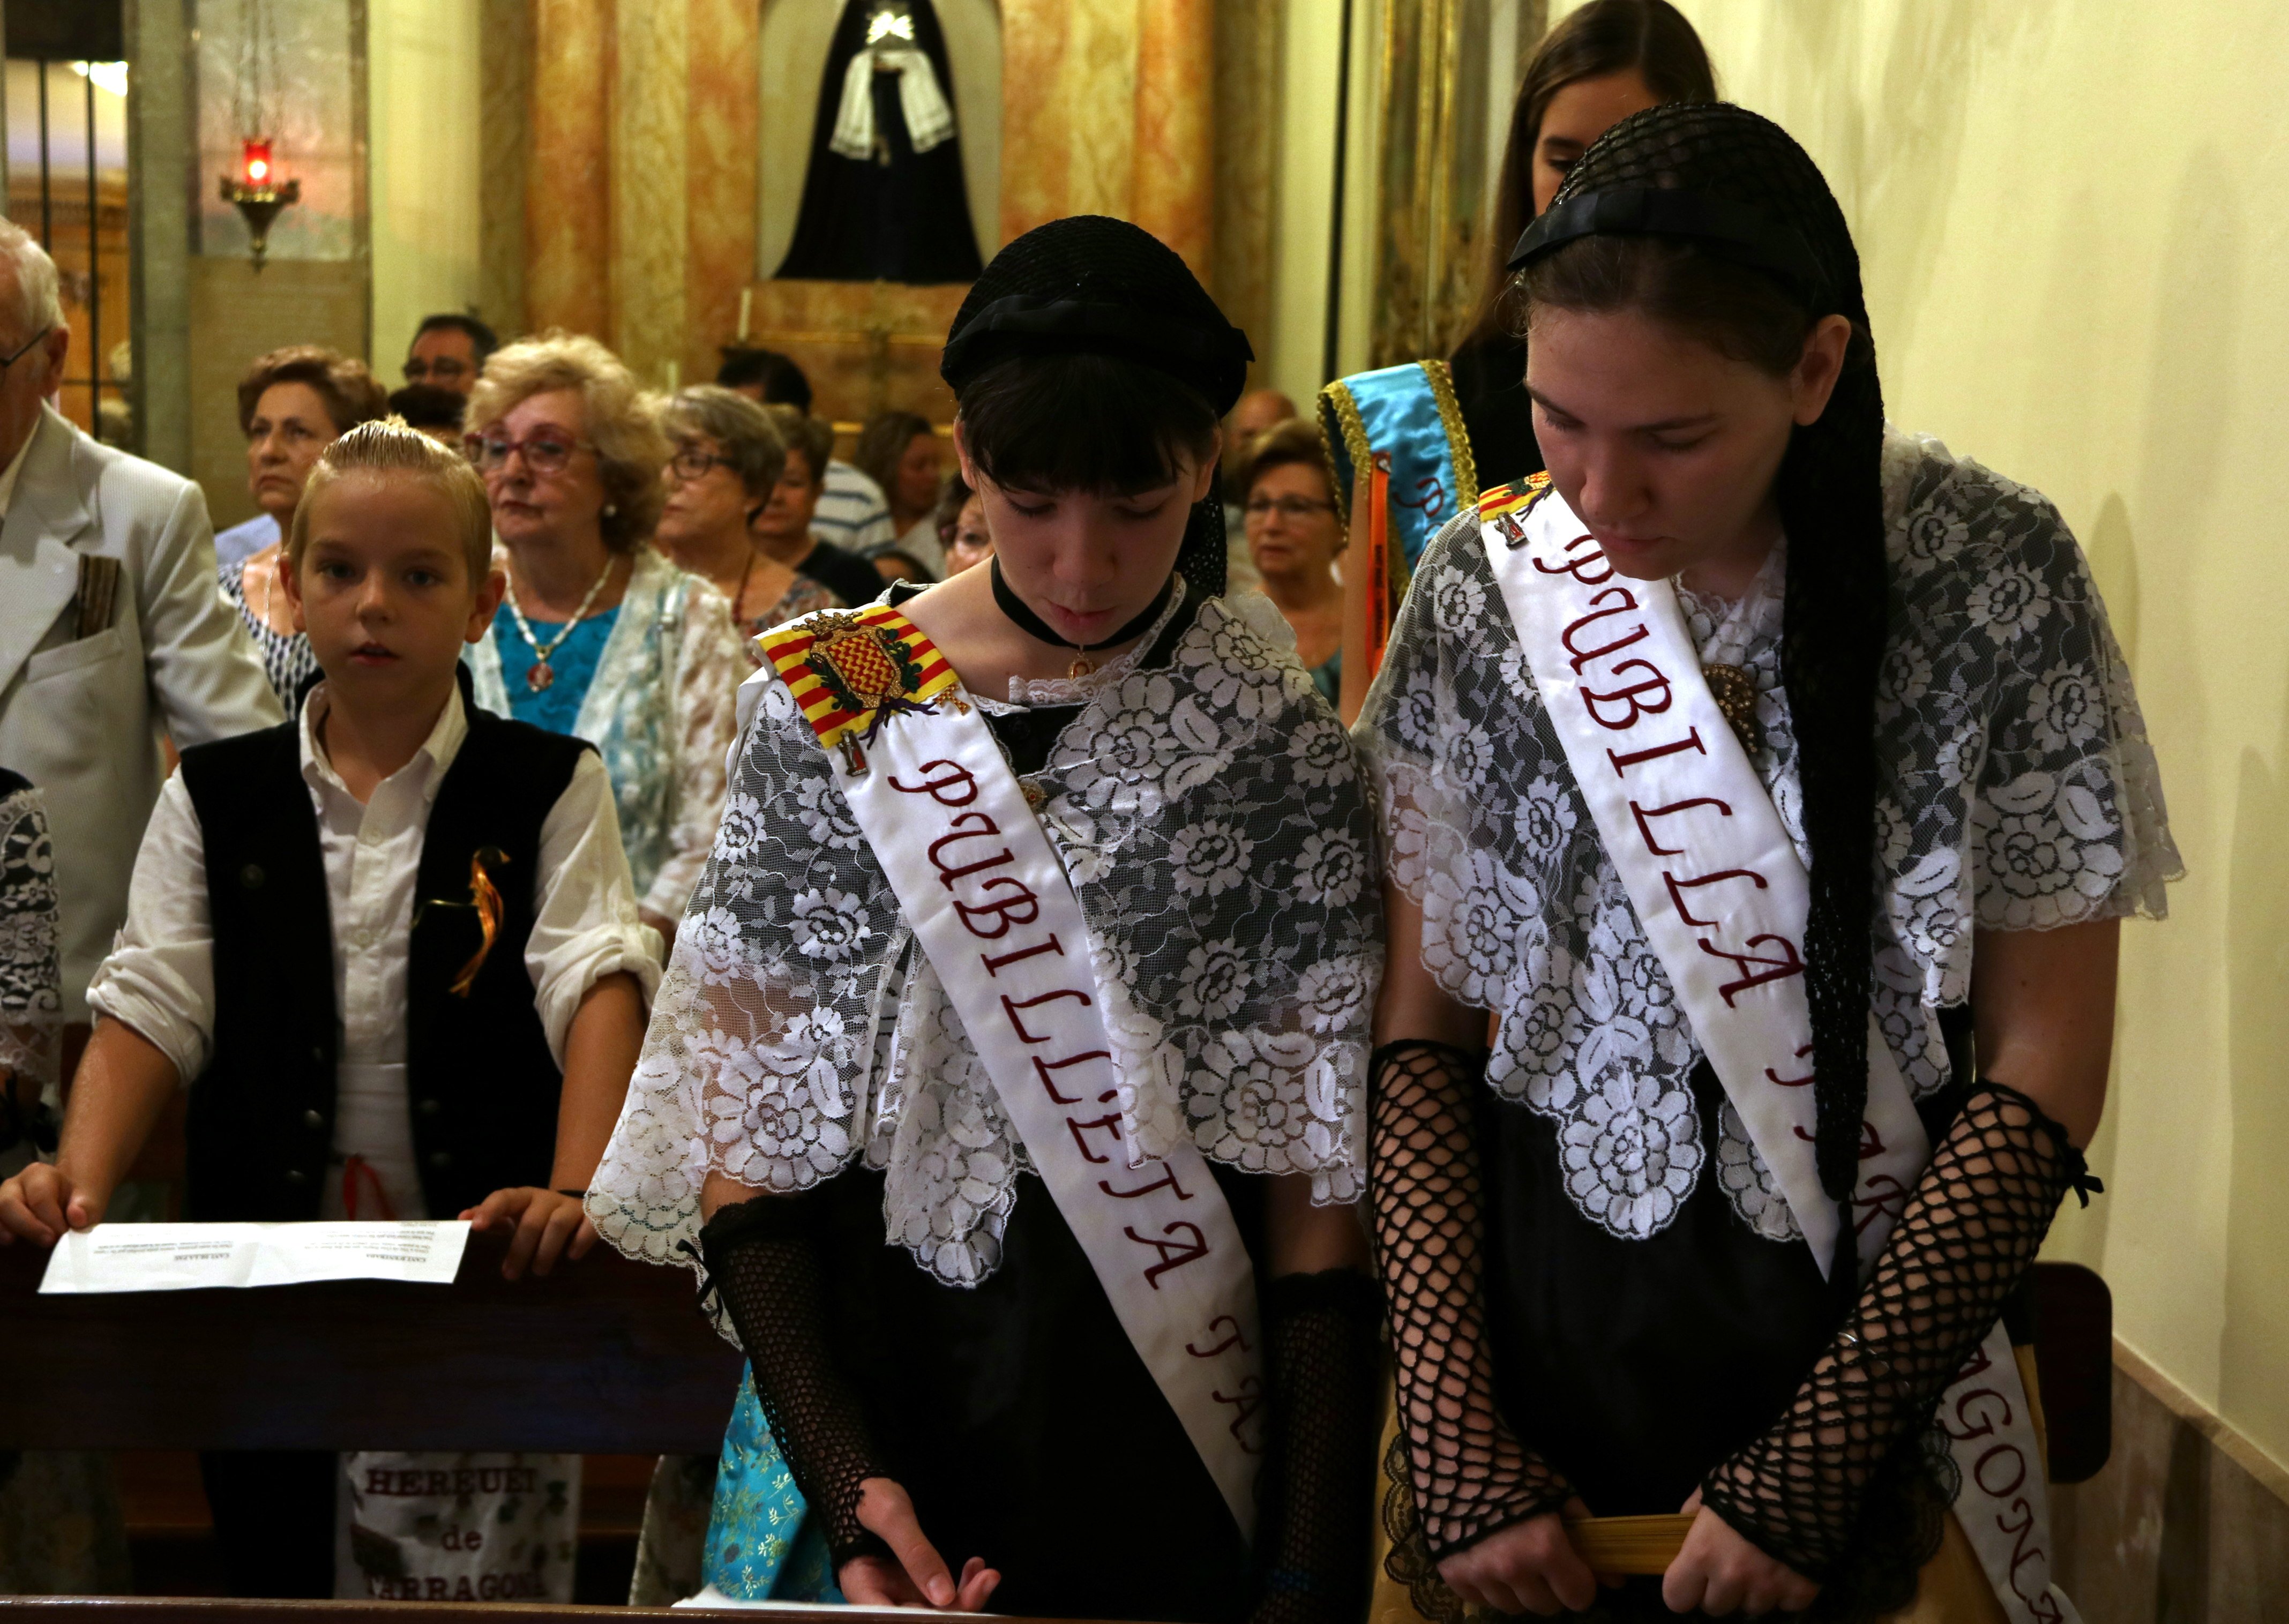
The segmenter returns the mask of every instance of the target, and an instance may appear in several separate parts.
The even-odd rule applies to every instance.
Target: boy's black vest
[[[212,927],[215,1003],[213,1059],[191,1090],[187,1117],[187,1216],[195,1221],[289,1221],[317,1218],[332,1150],[341,1025],[333,994],[333,933],[316,816],[300,767],[299,721],[184,751],[180,768],[202,828]],[[482,711],[470,703],[463,679],[468,732],[432,803],[419,865],[408,957],[407,1086],[415,1155],[428,1216],[446,1220],[502,1187],[549,1184],[561,1087],[523,958],[533,919],[541,829],[587,744]],[[498,931],[466,996],[449,989],[483,941],[472,889],[472,856],[490,847],[486,867],[500,899]]]

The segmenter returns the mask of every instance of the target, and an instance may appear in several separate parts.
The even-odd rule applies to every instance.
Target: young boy
[[[483,486],[459,458],[399,423],[376,421],[342,436],[314,468],[282,557],[280,583],[324,673],[297,721],[189,750],[163,793],[138,857],[127,921],[89,992],[99,1023],[78,1071],[57,1158],[0,1183],[0,1238],[46,1244],[95,1224],[173,1091],[188,1086],[187,1215],[196,1221],[451,1216],[514,1229],[505,1273],[539,1272],[594,1244],[579,1203],[619,1111],[659,972],[658,935],[640,924],[604,768],[585,743],[495,717],[469,705],[459,650],[484,634],[501,596]],[[202,1461],[227,1566],[239,1595],[569,1598],[578,1460],[275,1453],[209,1455]],[[483,1544],[449,1535],[482,1517]]]

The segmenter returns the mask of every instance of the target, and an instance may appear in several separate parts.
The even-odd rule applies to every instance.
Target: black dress
[[[840,1354],[888,1468],[912,1497],[921,1526],[953,1569],[977,1555],[1004,1575],[988,1605],[993,1612],[1044,1617],[1154,1620],[1218,1624],[1245,1617],[1254,1596],[1248,1548],[1214,1479],[1126,1334],[1077,1240],[1038,1177],[1020,1177],[998,1269],[973,1288],[954,1288],[929,1275],[884,1233],[882,1174],[854,1167],[815,1192],[825,1222],[825,1249]],[[1210,1163],[1263,1279],[1263,1180]]]
[[[1565,1190],[1557,1123],[1482,1088],[1476,1100],[1488,1252],[1487,1309],[1497,1400],[1510,1427],[1572,1484],[1596,1517],[1677,1513],[1711,1468],[1759,1437],[1786,1408],[1848,1306],[1824,1282],[1807,1246],[1762,1239],[1739,1220],[1715,1176],[1699,1178],[1671,1225],[1649,1238],[1622,1239],[1588,1221]],[[1951,1061],[1951,1084],[1917,1104],[1929,1136],[1938,1143],[1971,1081],[1968,1007],[1939,1012]],[[1657,1579],[1638,1578],[1602,1600],[1621,1617],[1667,1617]],[[1705,1143],[1717,1143],[1724,1092],[1705,1059],[1691,1075]],[[2026,1323],[2022,1301],[2005,1315],[2017,1341]]]

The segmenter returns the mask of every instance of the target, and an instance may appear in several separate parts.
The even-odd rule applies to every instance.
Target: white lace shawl
[[[1879,685],[1878,877],[1885,905],[1875,925],[1874,1009],[1902,1071],[1918,1097],[1946,1080],[1935,1010],[1967,999],[1974,927],[2022,931],[2166,908],[2163,886],[2183,872],[2168,831],[2157,766],[2124,663],[2079,549],[2048,501],[1925,439],[1892,433],[1884,450],[1892,622]],[[1487,565],[1474,513],[1448,523],[1424,554],[1355,734],[1379,781],[1385,857],[1392,879],[1424,909],[1423,962],[1448,993],[1501,1015],[1487,1079],[1495,1092],[1556,1121],[1569,1195],[1585,1216],[1618,1237],[1639,1239],[1665,1229],[1700,1175],[1706,1154],[1687,1080],[1700,1050],[1581,800]],[[1754,764],[1806,862],[1795,740],[1780,679],[1780,570],[1737,609],[1682,595],[1696,648],[1744,666],[1758,687],[1765,743]],[[1743,1222],[1770,1239],[1793,1239],[1793,1218],[1730,1105],[1720,1111],[1719,1179]]]
[[[19,1101],[28,1111],[57,1081],[58,1051],[62,1021],[57,943],[58,906],[52,844],[41,791],[25,784],[0,798],[0,1069],[35,1086],[17,1090]]]
[[[726,785],[725,761],[736,738],[736,693],[753,666],[723,596],[704,579],[682,569],[648,545],[636,551],[627,587],[574,726],[573,734],[595,744],[610,776],[621,835],[639,899],[646,909],[672,919],[681,915],[708,855]],[[466,650],[476,704],[504,717],[511,714],[497,649],[489,636]]]
[[[1164,667],[1111,674],[1060,735],[1039,775],[1042,820],[1081,900],[1113,1041],[1124,1136],[1146,1158],[1189,1135],[1205,1156],[1252,1172],[1310,1174],[1316,1200],[1347,1203],[1361,1194],[1368,1017],[1381,965],[1380,910],[1363,783],[1348,738],[1299,665],[1232,604],[1208,600]],[[825,755],[775,672],[761,672],[742,694],[749,714],[715,848],[682,928],[620,1120],[588,1205],[606,1238],[631,1255],[688,1262],[703,1180],[717,1172],[758,1190],[788,1192],[811,1188],[857,1161],[886,1173],[886,1230],[939,1279],[968,1285],[993,1272],[1026,1154],[829,769]]]

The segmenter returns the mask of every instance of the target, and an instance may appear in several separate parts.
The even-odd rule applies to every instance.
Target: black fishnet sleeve
[[[1495,1408],[1484,1305],[1482,1186],[1472,1127],[1472,1096],[1484,1059],[1445,1045],[1411,1040],[1385,1045],[1372,1058],[1369,1187],[1380,1265],[1391,1307],[1402,1461],[1414,1504],[1410,1509],[1393,1494],[1385,1512],[1394,1546],[1391,1572],[1423,1590],[1436,1575],[1404,1569],[1413,1533],[1432,1563],[1496,1531],[1562,1507],[1573,1491],[1563,1477],[1515,1438]]]
[[[1250,1624],[1355,1624],[1366,1616],[1370,1580],[1369,1546],[1379,1402],[1381,1293],[1368,1275],[1341,1269],[1273,1278],[1262,1294],[1271,1420],[1258,1529],[1264,1592]]]
[[[1870,1558],[1866,1546],[1895,1542],[1898,1535],[1860,1524],[1902,1513],[1900,1477],[1913,1475],[1939,1398],[1990,1328],[2034,1260],[2066,1190],[2087,1188],[2082,1158],[2061,1126],[2017,1090],[1982,1079],[1935,1151],[1850,1313],[1775,1426],[1715,1469],[1703,1483],[1704,1502],[1754,1543],[1806,1578],[1862,1588],[1863,1572],[1886,1571],[1910,1586],[1926,1549]],[[1934,1517],[1918,1540],[1935,1549],[1940,1529]],[[1865,1611],[1893,1604],[1872,1596]]]
[[[719,1210],[698,1233],[707,1272],[752,1363],[755,1389],[769,1425],[812,1512],[819,1517],[830,1555],[837,1568],[857,1556],[887,1554],[887,1548],[857,1519],[865,1478],[891,1476],[880,1463],[859,1398],[841,1373],[827,1321],[824,1270],[802,1197],[764,1196]]]

